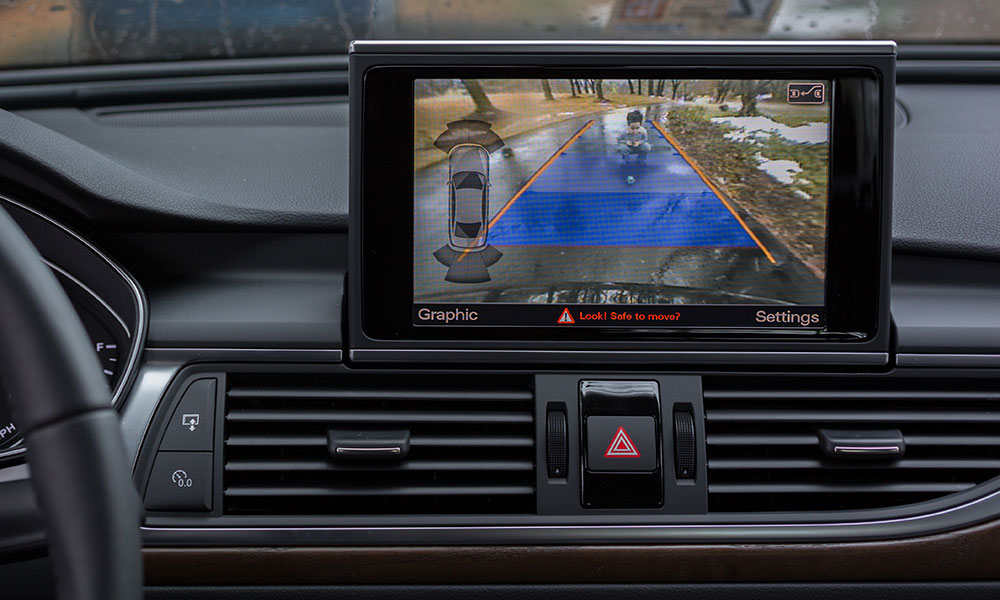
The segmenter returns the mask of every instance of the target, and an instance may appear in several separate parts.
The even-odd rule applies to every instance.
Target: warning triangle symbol
[[[557,324],[574,324],[575,322],[568,308],[564,308],[563,312],[561,314],[557,320]]]
[[[604,455],[606,457],[639,457],[640,455],[631,439],[628,435],[624,428],[620,426],[608,447]]]

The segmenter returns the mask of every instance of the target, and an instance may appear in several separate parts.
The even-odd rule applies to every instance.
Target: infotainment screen
[[[895,46],[888,42],[793,43],[781,42],[364,42],[354,43],[350,57],[351,153],[348,302],[351,359],[362,361],[564,362],[574,360],[637,362],[787,361],[884,364],[891,337],[889,306]]]
[[[826,326],[827,232],[831,145],[831,79],[736,79],[585,78],[413,78],[413,322],[414,326],[704,328],[822,329]]]

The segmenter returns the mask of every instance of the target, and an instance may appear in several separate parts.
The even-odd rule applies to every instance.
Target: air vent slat
[[[952,435],[942,434],[938,435],[928,434],[914,434],[906,436],[906,442],[908,446],[977,446],[1000,445],[1000,435]]]
[[[793,470],[814,469],[868,471],[877,470],[893,471],[899,469],[987,469],[1000,472],[1000,460],[996,459],[916,460],[878,461],[851,461],[835,462],[819,459],[751,459],[736,458],[732,459],[709,459],[708,464],[709,469],[725,470],[784,469]]]
[[[236,399],[256,398],[265,399],[314,400],[361,400],[366,402],[390,400],[395,401],[458,401],[462,402],[487,400],[494,402],[523,402],[532,400],[530,391],[518,390],[437,389],[433,390],[401,389],[297,389],[275,388],[239,388],[229,390],[229,397]]]
[[[919,384],[905,391],[869,388],[865,389],[847,389],[837,386],[832,389],[805,388],[797,389],[784,387],[780,389],[744,389],[737,388],[704,390],[703,396],[707,400],[736,400],[740,401],[753,400],[802,400],[806,401],[827,400],[848,401],[852,400],[885,402],[890,401],[899,401],[909,403],[923,401],[938,401],[943,398],[956,399],[983,399],[996,400],[1000,399],[1000,390],[964,390],[956,389],[948,390],[946,394],[936,391],[919,388]]]
[[[309,435],[243,435],[237,434],[228,436],[226,443],[228,447],[243,446],[259,447],[263,446],[280,447],[313,446],[319,446],[326,447],[327,443],[327,437],[321,434]]]
[[[836,493],[867,494],[898,493],[940,493],[944,494],[959,492],[973,487],[975,483],[927,482],[923,483],[904,483],[862,484],[852,485],[821,483],[778,484],[772,483],[741,483],[709,484],[709,493],[736,494],[778,494],[821,493],[825,494]]]
[[[714,434],[707,436],[707,444],[711,446],[757,446],[762,445],[767,446],[790,445],[814,445],[818,443],[818,437],[814,434],[789,434],[783,435],[779,434],[771,435],[764,434],[760,435],[754,434]]]
[[[259,461],[233,460],[226,462],[225,469],[229,471],[361,471],[381,472],[402,471],[533,471],[534,465],[530,460],[518,461],[452,460],[408,460],[396,462],[376,463],[348,463],[317,460],[285,460],[280,459]]]
[[[808,446],[818,444],[818,437],[814,434],[717,434],[709,435],[706,441],[709,446]],[[912,434],[906,436],[906,442],[908,446],[967,446],[1000,445],[1000,435],[924,434]]]
[[[534,446],[534,439],[529,436],[483,436],[479,437],[471,436],[413,436],[411,440],[411,446],[416,447],[516,447],[524,448]]]
[[[373,424],[380,423],[507,423],[521,424],[531,423],[533,419],[531,413],[495,412],[475,413],[471,412],[417,411],[394,411],[390,412],[333,410],[289,410],[243,409],[226,414],[227,421],[240,422],[308,422]]]
[[[308,515],[521,514],[535,512],[535,472],[534,405],[530,378],[453,375],[449,376],[364,374],[236,374],[227,376],[223,482],[224,512],[233,515]],[[360,459],[330,453],[331,435],[343,436],[345,432],[407,440],[402,455]]]
[[[704,380],[709,512],[834,511],[891,507],[921,502],[968,490],[1000,475],[1000,382],[876,377],[717,377]],[[870,457],[826,455],[821,445],[819,431],[849,431],[863,441],[866,432],[896,432],[904,437],[903,455]]]
[[[415,436],[410,439],[411,447],[519,447],[524,448],[533,447],[534,441],[531,436]],[[327,438],[323,435],[287,435],[283,436],[253,435],[232,435],[227,440],[227,444],[233,446],[327,446]]]
[[[917,409],[913,411],[892,411],[878,412],[870,410],[774,410],[765,408],[750,410],[718,410],[706,411],[706,417],[716,422],[736,422],[747,423],[751,422],[768,423],[784,422],[869,423],[950,423],[979,422],[1000,423],[1000,412],[991,414],[986,412],[962,411],[921,411]]]
[[[401,487],[381,486],[368,486],[361,488],[328,485],[330,486],[321,486],[284,487],[280,489],[268,487],[235,487],[224,490],[227,497],[309,497],[326,496],[343,497],[347,496],[364,497],[387,496],[447,496],[530,495],[534,493],[534,486],[421,486]]]

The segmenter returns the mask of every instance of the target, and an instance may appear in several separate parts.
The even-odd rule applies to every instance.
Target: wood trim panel
[[[529,546],[418,547],[172,548],[145,549],[146,581],[151,585],[413,584],[663,582],[893,581],[1000,580],[1000,522],[993,522],[973,528],[915,539],[865,543],[632,546]]]

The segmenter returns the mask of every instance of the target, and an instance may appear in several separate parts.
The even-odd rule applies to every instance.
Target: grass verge
[[[826,179],[816,175],[817,171],[825,171],[825,158],[820,157],[827,152],[827,145],[811,146],[787,143],[777,140],[755,144],[748,141],[738,142],[724,138],[729,128],[711,122],[708,111],[696,105],[671,109],[668,118],[670,132],[699,166],[739,208],[765,228],[816,275],[822,277],[825,272]],[[817,193],[809,200],[794,194],[796,187],[783,184],[759,169],[756,157],[758,153],[772,160],[786,158],[800,163],[804,171],[797,176],[808,178]]]

